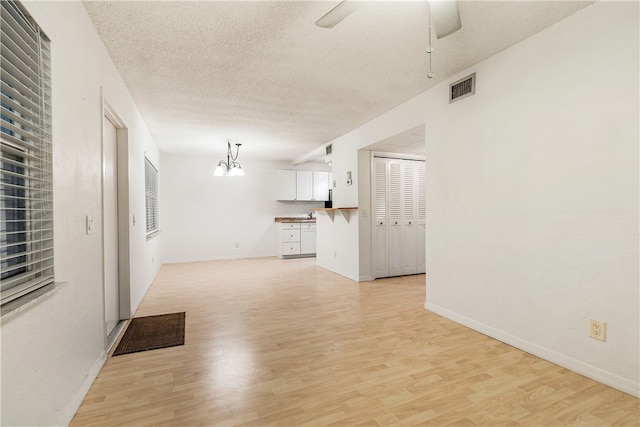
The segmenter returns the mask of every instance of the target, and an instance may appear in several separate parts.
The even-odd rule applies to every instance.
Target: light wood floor
[[[140,425],[204,426],[395,425],[597,426],[618,425],[639,426],[639,400],[451,322],[423,309],[425,275],[388,279],[358,284],[315,266],[314,259],[285,260],[263,259],[195,263],[164,266],[135,316],[186,311],[186,344],[176,347],[109,358],[71,424],[75,426]]]

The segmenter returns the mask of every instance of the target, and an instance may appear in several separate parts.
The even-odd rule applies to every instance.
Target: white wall
[[[333,216],[326,213],[319,213],[317,217],[316,232],[316,246],[317,250],[316,261],[316,265],[337,273],[356,281],[360,281],[358,264],[359,248],[359,243],[357,239],[358,221],[358,211],[348,211],[340,212],[334,211]]]
[[[358,167],[357,149],[422,123],[426,123],[427,157],[427,308],[504,341],[637,396],[639,384],[639,288],[638,81],[638,2],[598,2],[527,40],[480,63],[333,142],[334,154],[334,178]],[[448,84],[472,72],[477,72],[476,96],[448,105]],[[365,200],[357,186],[345,187],[339,183],[334,199],[337,205],[351,205]],[[361,276],[371,258],[363,250],[356,265],[334,262],[334,270],[349,277]],[[605,344],[588,338],[588,322],[590,318],[607,322],[608,339]],[[365,239],[368,227],[351,226],[336,242],[346,249],[352,240]],[[358,221],[368,222],[359,209]],[[357,176],[364,173],[362,161]]]
[[[329,166],[322,164],[307,164],[294,167],[284,163],[272,162],[255,162],[242,160],[242,152],[239,159],[246,173],[245,177],[213,177],[212,172],[225,153],[226,145],[221,144],[220,156],[202,156],[161,154],[160,208],[162,231],[162,253],[164,262],[182,262],[268,256],[276,256],[277,229],[274,217],[279,216],[301,216],[309,213],[311,207],[324,207],[323,202],[276,202],[276,169],[329,170]]]
[[[52,60],[55,250],[55,282],[66,282],[66,286],[29,308],[2,321],[1,382],[1,425],[63,425],[70,421],[105,359],[105,340],[102,265],[102,130],[101,86],[105,97],[129,129],[130,187],[129,191],[130,219],[135,215],[138,221],[131,229],[131,305],[136,308],[160,267],[159,237],[147,242],[145,237],[144,152],[157,161],[158,151],[141,117],[89,19],[81,2],[26,2],[25,6],[51,39]],[[96,232],[90,235],[85,234],[85,215],[94,215]]]
[[[371,151],[362,149],[358,151],[358,197],[359,215],[363,218],[358,223],[358,240],[359,244],[358,249],[359,253],[356,259],[359,269],[359,281],[369,281],[374,279],[374,274],[372,268],[372,241],[371,232],[373,220],[370,216],[374,214],[371,208],[372,204],[371,195],[372,188],[371,179]]]
[[[541,33],[451,79],[459,78],[474,70],[477,74],[476,96],[448,105],[446,84],[429,91],[427,119],[427,308],[624,390],[638,394],[639,379],[638,240],[638,169],[639,86],[638,3],[599,2]],[[606,320],[608,337],[606,344],[588,338],[589,319]]]

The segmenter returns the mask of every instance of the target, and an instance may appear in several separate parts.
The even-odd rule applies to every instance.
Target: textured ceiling
[[[433,67],[436,77],[427,79],[428,8],[423,1],[369,2],[332,29],[319,28],[313,23],[339,2],[329,1],[87,1],[85,6],[162,152],[198,154],[225,154],[227,138],[243,144],[241,157],[247,159],[294,160],[402,103],[440,81],[524,39],[574,13],[593,2],[556,1],[458,2],[463,28],[445,39],[434,40]],[[414,146],[416,137],[407,132],[406,143]]]

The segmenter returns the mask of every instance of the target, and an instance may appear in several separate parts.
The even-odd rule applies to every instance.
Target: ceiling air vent
[[[452,103],[472,95],[475,94],[475,86],[476,74],[474,73],[466,77],[451,84],[450,83],[449,96],[449,103]]]

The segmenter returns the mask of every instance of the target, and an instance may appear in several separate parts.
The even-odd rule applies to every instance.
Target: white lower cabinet
[[[279,240],[277,244],[279,258],[290,257],[315,256],[316,252],[316,230],[315,223],[290,223],[284,222],[278,224],[278,235]]]
[[[308,223],[301,224],[300,237],[300,254],[311,254],[315,255],[316,251],[316,225]]]
[[[282,256],[296,255],[300,255],[300,242],[288,242],[282,244]]]

